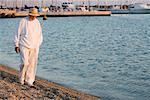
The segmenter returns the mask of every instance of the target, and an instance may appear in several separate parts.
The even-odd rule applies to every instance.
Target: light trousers
[[[23,46],[20,46],[20,51],[21,61],[19,74],[19,78],[21,83],[24,84],[24,82],[26,82],[30,85],[33,85],[34,80],[35,82],[35,77],[37,66],[37,62],[38,58],[39,48],[33,48],[35,49],[31,48],[27,48]]]

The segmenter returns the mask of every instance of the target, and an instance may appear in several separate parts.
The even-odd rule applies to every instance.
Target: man
[[[28,17],[24,18],[20,21],[17,33],[15,36],[15,41],[14,39],[15,45],[15,49],[16,53],[20,53],[21,59],[20,69],[19,76],[19,80],[22,85],[26,82],[29,86],[33,86],[33,82],[35,81],[35,77],[37,64],[39,48],[43,40],[42,31],[41,26],[37,18],[37,16],[39,16],[38,10],[35,8],[31,8],[29,12],[29,13]]]

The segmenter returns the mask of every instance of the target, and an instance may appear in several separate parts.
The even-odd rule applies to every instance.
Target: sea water
[[[150,100],[150,15],[111,15],[113,16],[101,17],[103,16],[91,17],[49,17],[47,21],[42,21],[42,17],[38,19],[43,25],[43,34],[44,40],[42,45],[40,49],[38,66],[37,73],[38,76],[48,79],[50,81],[55,82],[74,89],[102,97],[103,100]],[[15,18],[13,19],[0,19],[0,63],[6,65],[10,66],[16,69],[20,69],[18,67],[20,60],[19,55],[15,53],[13,39],[16,32],[17,26],[21,18]]]

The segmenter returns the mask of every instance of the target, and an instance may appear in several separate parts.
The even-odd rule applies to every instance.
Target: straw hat
[[[29,11],[29,15],[34,16],[40,16],[37,9],[35,8],[31,8]]]

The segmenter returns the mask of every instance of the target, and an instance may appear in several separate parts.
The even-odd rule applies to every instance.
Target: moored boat
[[[135,4],[129,5],[129,13],[132,14],[150,14],[150,5],[148,4],[141,3],[137,3]]]

